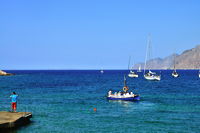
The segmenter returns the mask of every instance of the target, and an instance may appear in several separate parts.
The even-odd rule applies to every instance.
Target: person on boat
[[[17,92],[13,92],[11,96],[10,95],[11,101],[11,108],[12,112],[16,112],[17,106],[17,98],[19,96],[15,93]]]
[[[118,96],[122,96],[120,95],[122,94],[120,90],[117,94]]]
[[[112,95],[112,91],[110,90],[108,93],[108,95]]]

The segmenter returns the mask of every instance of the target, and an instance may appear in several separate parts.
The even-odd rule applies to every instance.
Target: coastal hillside
[[[199,69],[200,67],[200,45],[197,45],[196,47],[185,51],[179,55],[177,54],[173,54],[169,56],[162,59],[163,58],[158,58],[152,59],[148,61],[147,62],[146,68],[157,69],[173,69],[174,65],[174,57],[176,57],[175,59],[175,63],[176,69]],[[136,70],[140,65],[143,70],[144,66],[144,63],[137,63],[139,64],[135,64],[134,67]]]

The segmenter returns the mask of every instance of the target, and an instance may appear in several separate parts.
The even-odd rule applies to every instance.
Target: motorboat
[[[108,91],[107,98],[109,100],[116,100],[131,101],[138,101],[140,100],[140,96],[137,94],[135,94],[132,92],[127,91],[129,90],[128,86],[126,84],[126,79],[124,76],[124,85],[122,93],[121,91],[116,92],[112,92],[111,90]]]
[[[133,92],[128,93],[130,92],[123,93],[125,92],[119,92],[121,91],[112,93],[112,91],[109,91],[108,94],[107,99],[110,100],[117,100],[132,101],[139,101],[140,100],[140,96],[137,94],[133,94]]]

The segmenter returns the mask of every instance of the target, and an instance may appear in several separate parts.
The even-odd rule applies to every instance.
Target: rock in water
[[[12,75],[14,74],[3,72],[5,71],[0,70],[0,76],[7,76]]]

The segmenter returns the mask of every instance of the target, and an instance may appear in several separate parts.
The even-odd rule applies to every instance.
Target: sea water
[[[143,78],[143,73],[139,73],[139,78],[127,78],[127,83],[131,91],[141,95],[141,101],[137,102],[119,101],[110,101],[106,100],[106,95],[109,90],[118,91],[122,89],[124,81],[124,74],[128,75],[128,71],[112,70],[105,70],[102,75],[99,70],[83,71],[65,71],[61,70],[57,71],[38,71],[21,71],[7,71],[17,75],[11,76],[0,76],[0,111],[10,111],[10,94],[14,91],[19,95],[17,111],[22,112],[32,112],[33,116],[29,125],[20,128],[10,132],[19,133],[48,133],[52,132],[59,133],[63,133],[67,132],[71,133],[106,132],[117,132],[121,133],[128,132],[147,133],[151,132],[192,133],[192,132],[196,133],[200,132],[200,80],[198,77],[198,71],[194,70],[188,71],[185,70],[179,71],[180,77],[174,79],[171,75],[171,71],[156,71],[162,74],[161,81],[148,81]],[[95,107],[98,111],[93,111]]]

